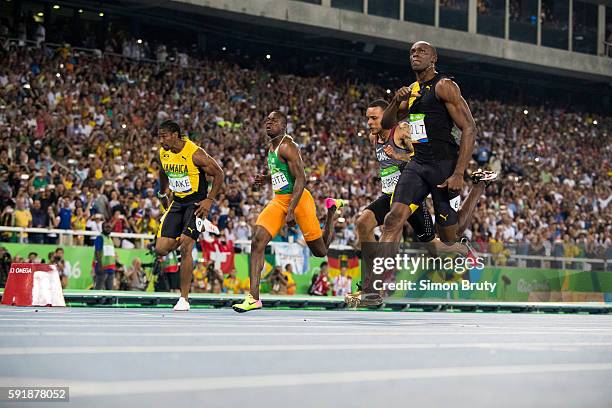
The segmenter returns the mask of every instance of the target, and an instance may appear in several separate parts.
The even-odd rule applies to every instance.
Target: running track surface
[[[0,307],[0,386],[70,386],[70,403],[30,403],[35,407],[250,407],[438,407],[612,407],[612,316],[593,315],[375,312],[288,310],[262,310],[240,315],[229,309],[195,309],[187,313],[173,312],[169,309],[112,309],[70,308],[42,309]],[[26,405],[10,403],[15,407]]]

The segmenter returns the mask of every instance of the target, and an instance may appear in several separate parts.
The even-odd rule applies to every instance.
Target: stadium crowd
[[[301,77],[269,71],[263,68],[245,69],[233,61],[221,59],[197,59],[131,40],[107,48],[123,55],[76,52],[67,45],[59,48],[27,47],[5,41],[0,42],[0,225],[100,231],[103,221],[110,221],[114,232],[156,233],[159,215],[156,124],[167,119],[178,121],[189,137],[219,160],[225,172],[225,185],[209,216],[229,241],[249,240],[256,217],[272,193],[269,186],[257,192],[251,188],[255,174],[265,169],[266,141],[262,123],[267,113],[278,108],[288,115],[288,131],[301,146],[307,173],[307,186],[313,193],[323,220],[322,200],[329,195],[350,200],[337,224],[335,244],[355,244],[355,215],[379,194],[378,170],[373,149],[368,145],[365,107],[370,100],[391,96],[380,85],[332,76]],[[501,181],[490,187],[478,205],[468,237],[482,245],[490,244],[502,263],[511,246],[523,253],[609,258],[612,247],[611,214],[612,185],[609,178],[611,118],[554,108],[506,104],[496,101],[467,98],[480,131],[471,169],[489,168],[501,173]],[[57,236],[31,233],[27,241],[60,244]],[[277,240],[299,240],[299,231],[284,229]],[[17,241],[17,233],[2,232],[1,241]],[[154,56],[158,63],[133,60]],[[77,243],[92,244],[81,237]],[[467,176],[464,197],[470,186]]]

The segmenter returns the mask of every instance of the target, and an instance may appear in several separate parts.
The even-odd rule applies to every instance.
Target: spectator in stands
[[[39,228],[47,228],[49,221],[47,211],[41,208],[41,201],[38,199],[34,199],[31,211],[32,219],[32,227]],[[29,233],[29,242],[34,243],[40,244],[44,243],[45,234],[41,233]]]
[[[334,278],[333,283],[333,294],[336,296],[344,296],[352,291],[352,278],[347,275],[347,266],[342,266],[340,270],[340,274]]]
[[[231,268],[229,272],[227,277],[223,280],[223,287],[226,293],[231,294],[241,294],[241,289],[242,283],[240,279],[236,275],[237,273],[235,268]]]
[[[205,260],[203,258],[199,258],[197,261],[193,276],[193,292],[198,293],[202,293],[206,292],[206,273],[207,269]]]
[[[17,199],[16,204],[16,209],[14,213],[14,224],[16,227],[27,228],[32,226],[32,215],[30,211],[25,204],[25,200],[23,197]]]
[[[311,294],[317,296],[328,296],[328,293],[331,287],[328,275],[328,266],[327,262],[323,262],[320,267],[320,271],[318,275],[314,279],[314,281],[312,285],[312,289]]]
[[[287,280],[287,295],[294,295],[296,292],[297,285],[296,284],[293,275],[293,265],[291,264],[286,264],[284,269],[283,274]]]
[[[275,266],[266,278],[266,280],[270,286],[270,293],[276,295],[283,295],[287,294],[288,282],[287,276],[283,272],[281,266]]]
[[[12,258],[9,252],[4,247],[0,247],[0,287],[5,287],[6,282],[12,261]]]
[[[222,292],[223,288],[223,273],[219,270],[215,269],[215,265],[213,261],[210,261],[206,270],[206,292],[218,294]]]
[[[180,283],[179,263],[176,251],[172,251],[161,258],[161,275],[158,279],[158,283],[156,290],[167,291],[178,293],[180,290]]]
[[[10,227],[14,226],[14,209],[10,206],[5,207],[0,216],[0,221],[2,226]],[[2,237],[2,241],[9,242],[14,242],[16,239],[16,235],[12,232],[2,232],[0,236]]]
[[[84,211],[82,207],[78,207],[80,208],[76,208],[76,211],[74,215],[72,215],[71,222],[71,229],[77,231],[85,231],[86,229],[87,221],[89,217],[89,211],[88,209]],[[84,245],[84,235],[77,235],[73,237],[75,245]]]
[[[58,229],[66,230],[70,230],[72,226],[72,210],[69,203],[67,198],[60,198],[59,201],[58,215],[59,219],[59,223],[57,226]],[[69,241],[68,242],[69,237],[65,234],[63,237],[64,242],[61,242],[61,244],[66,245]]]
[[[132,291],[142,291],[146,290],[146,275],[144,270],[142,267],[140,259],[136,257],[132,260],[132,264],[127,268],[126,272],[126,276],[128,283],[128,289]]]

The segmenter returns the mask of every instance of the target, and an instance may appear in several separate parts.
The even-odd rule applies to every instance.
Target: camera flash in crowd
[[[127,125],[126,124],[122,124],[121,126],[123,129],[127,128]]]
[[[269,59],[271,58],[270,54],[266,54],[266,59],[270,60]]]
[[[143,40],[142,39],[138,39],[137,42],[138,44],[142,44],[143,42]]]
[[[528,110],[526,109],[523,111],[524,115],[527,115],[528,114]]]
[[[389,90],[388,88],[386,91],[387,94],[390,94],[391,92],[390,88]]]

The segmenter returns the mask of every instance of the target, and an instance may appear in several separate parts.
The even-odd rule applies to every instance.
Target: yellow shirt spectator
[[[32,216],[30,211],[26,209],[22,210],[17,210],[14,212],[14,216],[15,226],[18,227],[23,227],[25,228],[30,226],[32,221]]]
[[[281,272],[287,279],[287,295],[294,295],[296,292],[296,284],[291,272],[285,271]]]
[[[243,280],[242,281],[241,289],[242,293],[249,293],[250,289],[250,278],[248,277]]]
[[[242,284],[240,279],[237,277],[227,276],[224,280],[223,284],[226,289],[228,294],[239,294],[241,289]]]

